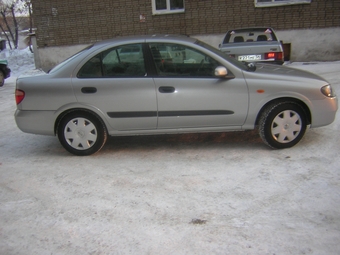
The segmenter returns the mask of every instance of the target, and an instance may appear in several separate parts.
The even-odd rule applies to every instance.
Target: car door
[[[122,130],[155,129],[157,126],[157,108],[155,88],[153,79],[147,76],[145,64],[142,44],[129,44],[109,49],[99,53],[86,62],[80,69],[76,77],[72,81],[76,97],[79,103],[85,104],[98,109],[106,116],[108,122],[114,130]]]
[[[217,78],[214,74],[216,67],[223,65],[211,57],[199,50],[183,45],[164,43],[150,43],[149,45],[157,71],[157,75],[154,79],[155,81],[158,104],[158,129],[189,128],[202,128],[232,126],[240,126],[244,123],[248,110],[248,92],[246,83],[242,75],[230,79],[222,78]]]

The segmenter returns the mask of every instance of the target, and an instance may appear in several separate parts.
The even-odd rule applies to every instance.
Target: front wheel
[[[61,119],[57,127],[57,132],[58,138],[63,147],[68,151],[73,154],[79,156],[85,156],[93,154],[99,151],[104,145],[106,141],[107,137],[107,132],[105,127],[101,120],[97,117],[89,112],[80,112],[76,111],[68,114]]]
[[[265,109],[260,118],[259,123],[259,132],[262,139],[266,144],[273,148],[278,149],[289,148],[297,144],[301,140],[305,133],[307,127],[305,114],[302,108],[298,104],[291,102],[281,102],[270,105]]]

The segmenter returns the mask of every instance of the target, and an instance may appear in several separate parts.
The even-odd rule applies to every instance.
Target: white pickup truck
[[[262,62],[278,64],[284,64],[284,57],[283,48],[275,33],[272,28],[264,27],[250,28],[236,29],[228,31],[225,36],[222,42],[219,46],[219,49],[224,52],[230,56],[235,58],[240,61],[251,62]]]

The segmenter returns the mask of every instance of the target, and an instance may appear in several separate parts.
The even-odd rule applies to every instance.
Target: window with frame
[[[98,54],[85,63],[78,73],[77,78],[89,78],[112,77],[117,77],[121,76],[126,77],[142,77],[146,75],[146,72],[142,48],[142,44],[132,44],[128,45],[124,45],[106,50]]]
[[[156,68],[158,76],[165,77],[190,77],[194,76],[199,77],[215,77],[214,72],[216,67],[221,65],[219,62],[204,53],[190,47],[183,45],[168,43],[149,43],[150,48]]]
[[[152,0],[152,11],[153,15],[167,14],[178,13],[182,13],[185,11],[184,4],[184,0]]]
[[[310,4],[311,2],[311,0],[254,0],[255,7],[270,7],[286,5],[303,4]]]

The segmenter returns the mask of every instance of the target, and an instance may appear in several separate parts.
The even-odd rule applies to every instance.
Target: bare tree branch
[[[25,19],[18,19],[17,15],[24,14],[25,16],[29,16],[30,27],[29,28],[29,32],[32,33],[32,29],[33,25],[32,16],[31,0],[11,0],[3,1],[5,0],[0,0],[0,16],[2,19],[2,23],[0,20],[0,28],[5,35],[8,41],[10,48],[12,49],[11,41],[14,45],[14,48],[17,49],[19,42],[19,22],[21,22]]]

